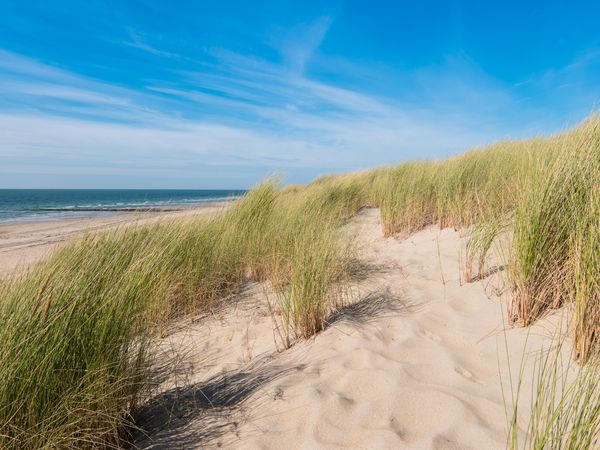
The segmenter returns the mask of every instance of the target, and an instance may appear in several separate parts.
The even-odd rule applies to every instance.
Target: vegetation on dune
[[[2,282],[0,289],[0,448],[73,448],[121,445],[132,410],[144,393],[148,360],[148,341],[163,329],[168,321],[183,314],[211,309],[217,300],[233,292],[247,281],[274,278],[289,333],[295,336],[308,336],[322,329],[339,279],[349,265],[345,248],[334,236],[335,223],[350,213],[351,205],[341,189],[286,199],[278,195],[275,182],[266,182],[215,218],[196,218],[141,227],[134,227],[86,237],[65,247],[51,258],[18,277]]]
[[[386,236],[413,232],[431,224],[472,230],[467,252],[468,279],[475,279],[484,275],[486,255],[497,237],[509,229],[512,235],[507,271],[515,289],[509,312],[511,320],[527,325],[549,309],[568,303],[573,305],[576,356],[584,363],[595,358],[600,329],[600,118],[593,117],[575,129],[553,137],[501,143],[444,161],[414,162],[341,176],[323,177],[306,186],[295,186],[278,190],[276,181],[267,181],[215,217],[185,219],[176,222],[126,228],[72,242],[50,258],[18,276],[0,282],[0,424],[0,448],[72,448],[121,445],[131,411],[145,394],[149,342],[176,317],[212,308],[248,281],[268,281],[273,288],[275,322],[286,347],[296,338],[307,338],[325,328],[327,315],[338,306],[353,260],[351,246],[338,229],[363,206],[379,206]]]
[[[564,335],[559,328],[549,347],[533,353],[535,359],[531,382],[533,390],[530,398],[525,398],[522,391],[525,381],[522,368],[529,357],[524,352],[517,383],[510,386],[511,390],[512,410],[508,410],[508,432],[507,448],[511,450],[530,449],[540,450],[585,449],[597,448],[600,431],[600,385],[598,381],[600,374],[600,361],[597,354],[592,356],[584,366],[578,366],[569,356],[569,350],[565,348]],[[521,424],[519,409],[523,402],[530,410],[525,422]]]
[[[329,184],[345,183],[363,191],[368,203],[380,207],[384,233],[390,235],[410,233],[432,224],[470,230],[471,237],[467,246],[466,279],[477,279],[483,275],[486,256],[498,236],[508,231],[512,234],[508,261],[510,278],[514,286],[514,295],[509,308],[509,319],[527,326],[546,311],[569,303],[575,306],[575,354],[583,363],[595,352],[600,333],[600,117],[593,116],[577,128],[552,137],[500,143],[485,149],[477,149],[445,161],[417,162],[345,176],[328,180]]]
[[[595,117],[573,131],[557,137],[552,141],[557,150],[554,156],[532,166],[523,183],[514,217],[513,227],[514,233],[510,273],[516,287],[510,310],[511,319],[520,321],[524,325],[531,323],[548,309],[559,307],[568,302],[575,304],[575,355],[585,362],[593,353],[599,338],[600,315],[596,312],[599,305],[598,281],[600,283],[598,243],[600,228],[598,228],[600,183],[600,121]]]

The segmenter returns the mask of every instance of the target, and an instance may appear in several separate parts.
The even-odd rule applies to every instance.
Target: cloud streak
[[[551,131],[565,124],[566,117],[581,118],[591,110],[591,100],[600,98],[597,86],[590,87],[590,67],[598,63],[598,52],[586,53],[568,65],[515,85],[508,85],[488,75],[464,54],[450,56],[442,63],[405,72],[389,71],[371,79],[372,70],[347,61],[344,65],[350,79],[340,82],[311,74],[309,68],[316,58],[320,67],[334,71],[340,60],[319,53],[318,49],[332,24],[330,15],[286,32],[278,31],[269,43],[282,55],[279,62],[211,46],[195,59],[157,48],[144,39],[143,35],[129,30],[130,39],[124,46],[175,62],[168,76],[142,80],[134,87],[97,80],[4,50],[0,50],[0,178],[6,187],[17,184],[17,179],[41,175],[62,187],[80,187],[82,174],[94,174],[93,182],[110,186],[128,174],[135,183],[152,176],[153,187],[188,187],[244,187],[275,171],[282,171],[292,182],[304,181],[323,172],[351,170],[415,158],[437,158],[498,139]],[[556,102],[531,102],[535,97],[556,97]],[[240,184],[226,186],[221,184],[236,178]],[[352,81],[352,73],[364,79]]]

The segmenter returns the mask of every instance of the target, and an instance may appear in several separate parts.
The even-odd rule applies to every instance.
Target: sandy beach
[[[600,450],[600,2],[501,3],[467,2],[179,2],[56,2],[1,2],[0,13],[0,450],[190,449],[339,450]]]
[[[192,448],[339,449],[343,448],[370,449],[505,449],[511,405],[511,380],[515,385],[524,351],[529,355],[521,376],[528,381],[533,377],[534,353],[544,345],[549,346],[565,311],[554,312],[527,329],[505,325],[508,292],[500,266],[483,280],[467,284],[461,278],[461,256],[466,240],[456,231],[431,227],[404,238],[384,238],[378,209],[363,209],[344,230],[355,239],[362,268],[347,288],[346,306],[328,319],[329,328],[307,341],[298,341],[286,351],[274,331],[268,304],[273,293],[268,283],[252,283],[214,314],[188,318],[173,324],[155,344],[154,389],[135,419],[144,432],[137,432],[134,444],[140,448]],[[0,227],[0,263],[5,276],[46,256],[63,243],[89,232],[215,212],[224,207],[224,203],[202,208],[168,213],[123,214],[101,219],[85,219],[6,225]],[[532,385],[528,382],[522,387],[523,399],[531,395]],[[526,419],[529,413],[526,403],[520,413]]]
[[[328,319],[329,328],[307,341],[298,341],[291,349],[283,351],[275,336],[267,302],[271,294],[269,284],[253,284],[233,299],[230,305],[213,316],[198,317],[177,323],[166,337],[157,342],[156,386],[153,394],[136,418],[146,432],[137,435],[136,445],[142,448],[157,448],[372,449],[505,449],[511,406],[511,379],[516,383],[524,351],[531,352],[523,368],[522,398],[530,399],[534,354],[544,344],[548,346],[565,311],[554,312],[527,329],[505,326],[507,291],[501,269],[480,281],[466,284],[460,280],[460,256],[466,240],[453,230],[431,227],[402,239],[384,238],[378,209],[364,209],[350,224],[347,231],[355,235],[363,268],[349,288],[346,307]],[[528,419],[528,401],[524,401],[523,418]]]
[[[201,214],[210,214],[227,206],[229,202],[213,202],[193,208],[187,208],[176,211],[132,212],[116,213],[107,217],[70,219],[0,224],[0,276],[4,276],[29,265],[48,255],[66,241],[88,233],[112,229],[119,227],[145,224],[160,220],[171,220]]]

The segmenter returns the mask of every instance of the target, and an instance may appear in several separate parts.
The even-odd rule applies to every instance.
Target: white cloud
[[[148,44],[144,36],[138,32],[132,29],[128,29],[130,40],[122,43],[125,45],[149,53],[156,56],[163,57],[178,59],[183,58],[177,53],[176,53],[160,49]]]
[[[289,30],[279,30],[272,35],[271,42],[273,47],[277,49],[281,54],[287,67],[298,73],[303,73],[305,66],[310,59],[321,44],[332,22],[332,16],[324,16],[310,23],[301,24]]]
[[[8,52],[0,50],[0,176],[45,174],[57,177],[78,174],[96,174],[109,182],[111,178],[125,176],[184,177],[213,168],[231,171],[221,176],[230,177],[238,170],[252,170],[253,181],[279,168],[300,170],[307,178],[326,171],[349,170],[416,158],[443,156],[502,138],[547,132],[568,114],[582,114],[581,108],[562,110],[555,105],[547,110],[525,105],[518,86],[507,86],[484,73],[473,62],[463,58],[449,58],[446,63],[399,75],[398,80],[404,87],[403,95],[390,97],[368,85],[353,89],[310,77],[302,69],[318,47],[329,26],[329,20],[324,19],[309,26],[307,43],[296,46],[286,41],[281,47],[285,62],[280,64],[219,49],[209,50],[214,63],[198,63],[198,71],[180,71],[170,80],[151,80],[144,89],[133,89],[94,80]],[[528,82],[555,92],[565,78],[560,71]],[[576,80],[586,79],[584,75],[572,76],[596,59],[583,57],[564,69]],[[146,52],[142,39],[133,43]],[[367,70],[356,70],[365,76]]]

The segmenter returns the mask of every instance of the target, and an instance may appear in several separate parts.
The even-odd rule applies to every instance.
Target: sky
[[[218,1],[0,0],[0,188],[246,188],[275,173],[286,183],[305,183],[317,176],[413,160],[441,158],[496,141],[558,132],[576,124],[600,107],[600,1],[487,2],[471,1]]]

